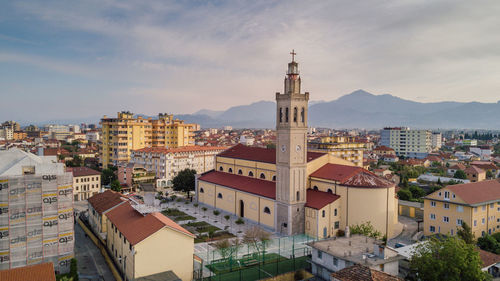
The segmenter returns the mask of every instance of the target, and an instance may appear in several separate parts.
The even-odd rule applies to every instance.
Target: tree
[[[181,171],[173,178],[172,182],[173,184],[173,189],[177,191],[182,191],[187,193],[189,199],[190,197],[190,191],[194,191],[195,185],[195,180],[196,170],[192,169],[185,169]]]
[[[372,237],[378,239],[382,237],[382,233],[376,230],[373,226],[370,221],[367,221],[367,222],[356,225],[352,225],[349,227],[351,235],[352,234],[360,234],[366,236]]]
[[[492,172],[490,171],[492,170],[487,170],[486,172],[486,176],[489,180],[490,179],[494,178],[494,176]]]
[[[246,230],[244,234],[243,241],[243,242],[248,244],[254,248],[258,254],[262,253],[263,258],[265,253],[265,248],[269,242],[271,237],[270,233],[266,232],[259,227],[255,226],[251,228]]]
[[[113,180],[115,181],[111,182],[111,190],[118,192],[122,191],[121,190],[121,185],[119,181],[117,180]]]
[[[437,184],[441,186],[443,185],[439,177],[438,179]]]
[[[486,235],[486,236],[478,238],[477,245],[483,250],[497,254],[500,254],[500,244],[494,237],[490,235]]]
[[[412,194],[412,197],[416,199],[420,198],[426,195],[425,191],[421,188],[419,186],[413,185],[411,186],[410,186],[409,190]]]
[[[108,185],[112,182],[117,179],[117,177],[115,173],[112,169],[108,168],[102,170],[101,177],[102,185]]]
[[[486,272],[481,271],[482,263],[478,252],[473,245],[465,243],[463,240],[456,237],[450,237],[440,240],[434,238],[417,246],[410,259],[410,280],[416,280],[437,281],[446,280],[477,281],[490,280],[491,276]]]
[[[467,177],[466,173],[462,170],[457,170],[454,174],[454,178],[463,179],[467,179]]]
[[[407,189],[400,189],[397,193],[399,199],[402,200],[406,200],[408,201],[412,199],[412,193]]]
[[[474,235],[471,230],[470,226],[468,226],[468,224],[464,222],[463,221],[461,226],[457,231],[457,236],[462,239],[465,243],[470,244],[475,244],[475,239]]]

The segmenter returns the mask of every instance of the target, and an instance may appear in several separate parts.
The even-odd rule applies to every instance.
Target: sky
[[[283,90],[283,79],[292,48],[296,50],[302,79],[302,90],[310,92],[312,100],[332,100],[361,88],[375,94],[389,94],[419,102],[456,101],[497,102],[500,98],[500,1],[422,0],[388,1],[377,0],[363,1],[282,1],[262,0],[242,1],[90,0],[72,1],[32,0],[14,1],[0,0],[0,120],[48,120],[108,116],[122,110],[154,115],[159,112],[192,113],[200,109],[223,110],[233,106],[274,99],[274,93]]]

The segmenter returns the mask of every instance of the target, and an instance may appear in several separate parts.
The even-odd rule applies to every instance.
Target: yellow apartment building
[[[98,234],[99,238],[103,241],[105,241],[107,234],[107,218],[106,214],[111,210],[117,206],[127,201],[127,198],[120,193],[110,190],[106,190],[105,192],[94,195],[88,199],[88,205],[89,223],[94,233]]]
[[[102,137],[99,149],[100,155],[100,162],[104,168],[109,164],[115,164],[118,162],[128,162],[130,159],[131,151],[147,147],[158,147],[173,148],[194,145],[194,131],[197,126],[196,124],[186,124],[183,120],[174,119],[173,114],[168,114],[160,113],[157,119],[149,118],[146,119],[140,116],[134,118],[134,114],[129,112],[119,112],[116,118],[109,118],[105,116],[101,119],[102,131]]]
[[[194,235],[160,213],[143,214],[136,210],[127,202],[116,207],[107,213],[107,246],[120,270],[125,276],[125,280],[133,280],[165,272],[171,271],[183,281],[192,281],[193,273],[194,249]]]
[[[496,179],[472,183],[452,185],[441,189],[429,195],[424,198],[424,235],[443,234],[455,236],[458,227],[459,229],[464,221],[470,226],[475,238],[500,231],[500,181]]]
[[[309,142],[308,147],[309,151],[327,152],[333,156],[347,160],[353,162],[357,166],[362,167],[363,163],[363,151],[366,150],[366,144],[361,142],[356,142],[355,137],[345,136],[331,136],[327,137],[321,137],[320,141]]]

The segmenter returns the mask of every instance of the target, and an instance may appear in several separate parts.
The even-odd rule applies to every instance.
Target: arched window
[[[269,208],[267,207],[264,208],[264,213],[270,214],[271,212]]]
[[[254,175],[252,171],[251,170],[248,174],[248,176],[253,177]]]
[[[281,124],[283,121],[283,110],[280,106],[280,113],[279,114],[280,118],[279,116],[280,120],[279,118]]]
[[[332,194],[333,193],[332,189],[328,189],[327,192]]]
[[[231,173],[233,172],[231,167],[230,169],[229,167],[228,172]]]
[[[298,190],[296,193],[296,201],[300,201],[300,193]]]
[[[289,109],[290,108],[286,107],[285,112],[285,122],[288,123],[289,121]]]
[[[293,118],[293,122],[297,122],[297,120],[298,110],[296,106],[294,109]]]
[[[219,169],[219,171],[223,171],[224,170],[222,166],[220,166]]]
[[[264,173],[261,173],[260,175],[260,179],[265,179],[266,178]]]
[[[273,174],[272,181],[276,181],[276,175],[274,175]]]
[[[217,197],[220,199],[224,198],[223,197],[221,193],[220,194],[219,192]]]
[[[239,175],[242,175],[243,173],[241,169],[239,169],[238,172]]]
[[[304,107],[302,107],[301,112],[301,122],[304,123],[305,117],[305,111]]]
[[[318,187],[316,186],[314,186],[313,189],[314,190],[318,191]]]
[[[322,210],[322,217],[325,217],[325,210]],[[219,193],[219,195],[220,195],[220,194]]]
[[[200,193],[204,193],[204,189],[202,188],[200,188]]]
[[[337,216],[337,208],[335,208],[334,211],[334,216]]]

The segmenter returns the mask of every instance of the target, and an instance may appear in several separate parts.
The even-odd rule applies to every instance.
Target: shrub
[[[213,213],[216,217],[217,216],[220,214],[220,211],[216,210],[214,210]]]
[[[204,212],[208,210],[207,209],[206,207],[202,207],[202,209]]]
[[[231,219],[230,218],[230,215],[226,215],[223,217],[227,220]]]
[[[341,229],[337,230],[337,236],[340,237],[344,237],[345,235],[345,231]]]
[[[241,217],[239,218],[234,222],[239,225],[244,224],[244,221]]]
[[[407,189],[402,189],[397,192],[397,194],[399,199],[408,201],[412,199],[412,193]]]
[[[195,207],[198,207],[199,205],[200,204],[196,203],[192,205]]]

